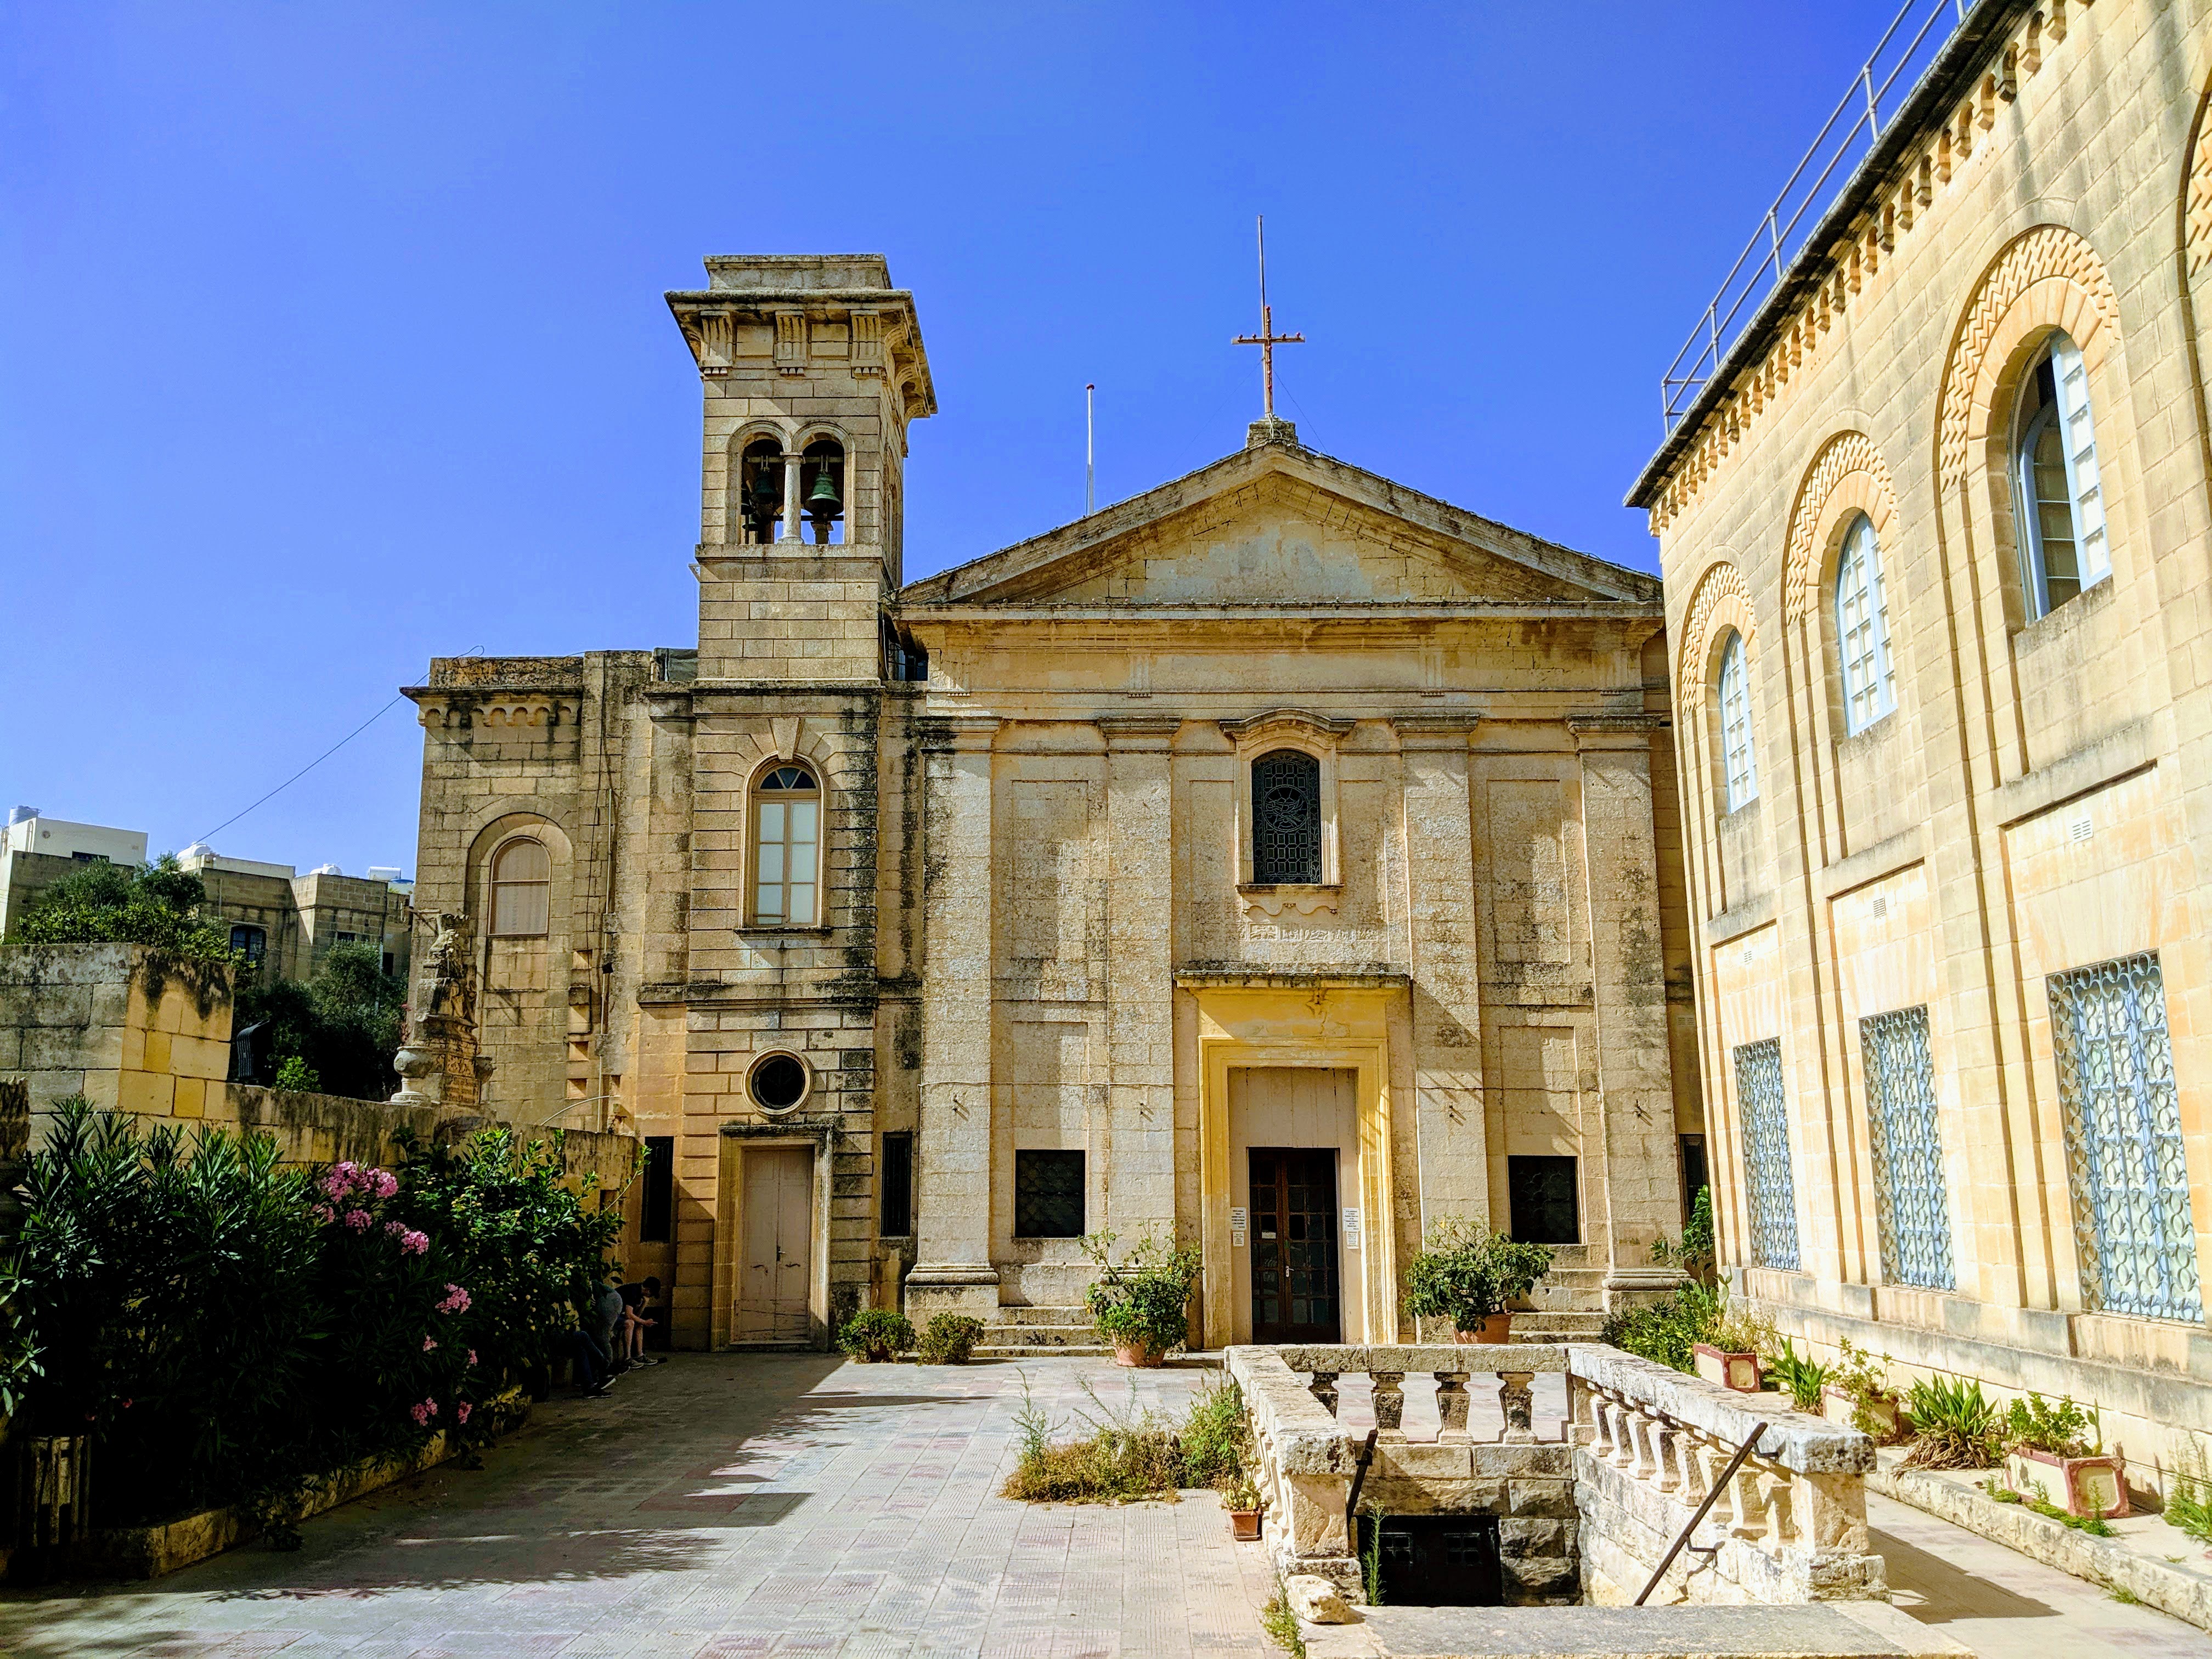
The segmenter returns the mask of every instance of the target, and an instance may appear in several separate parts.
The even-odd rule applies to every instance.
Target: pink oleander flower
[[[377,1169],[366,1171],[365,1184],[370,1187],[377,1199],[389,1199],[397,1193],[398,1183],[396,1177],[386,1170]]]
[[[471,1368],[478,1364],[477,1352],[472,1347],[467,1351],[467,1365]]]
[[[349,1162],[334,1166],[318,1183],[321,1190],[332,1200],[343,1198],[352,1190],[357,1169]]]
[[[471,1304],[471,1298],[468,1291],[459,1285],[449,1282],[447,1286],[447,1295],[436,1306],[436,1311],[449,1314],[465,1311]]]
[[[318,1203],[311,1207],[310,1215],[319,1224],[328,1224],[335,1221],[337,1213],[331,1205],[325,1203]]]
[[[349,1229],[357,1231],[364,1231],[373,1224],[373,1218],[368,1211],[357,1208],[348,1211],[343,1217],[343,1223]]]
[[[429,1421],[437,1415],[439,1408],[435,1399],[427,1399],[422,1402],[410,1407],[410,1415],[418,1426],[427,1426]]]
[[[469,1420],[472,1407],[467,1401],[457,1402],[455,1410],[457,1421],[459,1425],[465,1426]]]
[[[403,1232],[399,1240],[400,1247],[404,1253],[419,1255],[427,1252],[429,1242],[427,1234],[420,1231],[410,1230]]]
[[[383,1230],[386,1236],[397,1237],[408,1231],[403,1222],[394,1220],[386,1222]]]
[[[426,1334],[423,1339],[422,1345],[422,1352],[428,1352],[435,1350],[439,1346],[434,1338]]]

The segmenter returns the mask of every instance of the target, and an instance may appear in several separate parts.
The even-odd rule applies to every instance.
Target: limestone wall
[[[1662,544],[1678,708],[1677,747],[1723,1255],[1760,1310],[1825,1357],[1843,1337],[1897,1359],[1896,1381],[1948,1373],[2097,1404],[2139,1480],[2154,1484],[2212,1415],[2212,435],[2203,381],[2212,164],[2203,116],[2212,74],[2212,10],[2199,1],[2100,0],[2094,4],[1979,6],[1966,33],[1985,40],[1918,123],[1897,131],[1844,230],[1802,265],[1775,329],[1738,356],[1711,416],[1686,428],[1638,490]],[[2069,1140],[2069,1096],[2052,1027],[2055,975],[2155,952],[2181,1134],[2163,1155],[2187,1190],[2182,1291],[2160,1318],[2124,1310],[2100,1291],[2093,1184]],[[2014,413],[2027,370],[2056,329],[2084,354],[2112,574],[2039,617],[2024,589],[2010,459]],[[1952,1269],[1901,1268],[1885,1231],[1893,1200],[1877,1161],[1863,1019],[1925,1009],[1942,1145],[1936,1182]],[[1847,730],[1838,675],[1833,577],[1844,532],[1863,514],[1877,532],[1897,707],[1861,732]],[[1782,1042],[1798,1264],[1755,1246],[1734,1057],[1765,1038]],[[1733,632],[1747,647],[1759,799],[1727,811],[1715,684],[1721,650]]]

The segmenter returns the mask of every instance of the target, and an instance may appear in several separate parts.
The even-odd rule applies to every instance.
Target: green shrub
[[[1249,1428],[1239,1386],[1224,1373],[1198,1390],[1178,1437],[1183,1467],[1182,1483],[1192,1486],[1223,1486],[1245,1475],[1249,1453]]]
[[[2004,1422],[2004,1437],[2008,1446],[2032,1449],[2063,1458],[2085,1456],[2101,1445],[2097,1413],[2085,1412],[2069,1398],[2054,1404],[2033,1392],[2012,1402]]]
[[[1999,1407],[1984,1395],[1979,1381],[1939,1377],[1913,1383],[1904,1412],[1918,1442],[1905,1461],[1914,1466],[1938,1469],[1984,1468],[1992,1465],[2001,1456],[2002,1414]]]
[[[407,992],[405,979],[383,971],[381,950],[371,943],[347,943],[332,947],[312,980],[305,982],[249,975],[240,988],[234,1018],[235,1030],[254,1030],[252,1045],[264,1079],[277,1088],[328,1092],[356,1099],[388,1099],[398,1082],[392,1061],[399,1043]]]
[[[896,1311],[870,1309],[857,1312],[839,1334],[839,1346],[860,1363],[881,1363],[893,1360],[900,1353],[915,1347],[915,1330],[908,1320]]]
[[[1073,1440],[1055,1442],[1056,1424],[1037,1404],[1023,1374],[1023,1407],[1014,1414],[1019,1451],[1017,1468],[1002,1489],[1004,1496],[1032,1501],[1119,1502],[1152,1497],[1171,1497],[1182,1487],[1214,1486],[1231,1498],[1258,1498],[1247,1463],[1250,1449],[1241,1393],[1233,1381],[1224,1379],[1200,1390],[1178,1431],[1138,1405],[1133,1377],[1125,1403],[1118,1408],[1105,1406],[1088,1383],[1083,1385],[1091,1409],[1079,1409],[1073,1425],[1082,1431]]]
[[[43,1369],[25,1384],[20,1413],[29,1433],[93,1432],[103,1511],[112,1524],[146,1523],[214,1504],[243,1504],[279,1526],[303,1485],[359,1458],[402,1453],[442,1429],[480,1437],[473,1410],[508,1382],[517,1361],[546,1357],[574,1327],[574,1263],[612,1240],[619,1214],[588,1217],[564,1190],[518,1225],[500,1193],[474,1176],[437,1182],[431,1160],[394,1172],[342,1164],[323,1171],[280,1164],[272,1138],[163,1125],[144,1133],[134,1118],[94,1111],[81,1099],[61,1103],[46,1146],[30,1161],[16,1297]],[[473,1169],[471,1153],[441,1158]]]
[[[970,1316],[949,1313],[933,1315],[915,1345],[921,1364],[965,1364],[975,1343],[984,1331],[983,1322]]]
[[[2212,1478],[2208,1478],[2204,1458],[2186,1449],[2177,1462],[2164,1507],[2165,1520],[2200,1541],[2212,1545]]]
[[[1710,1186],[1701,1186],[1696,1194],[1679,1243],[1668,1240],[1663,1235],[1654,1240],[1650,1249],[1656,1264],[1678,1267],[1693,1279],[1705,1284],[1711,1283],[1716,1261],[1716,1237]]]
[[[1625,1309],[1610,1316],[1603,1328],[1603,1340],[1614,1346],[1684,1372],[1695,1371],[1692,1346],[1708,1339],[1723,1320],[1723,1304],[1717,1291],[1694,1281],[1662,1300],[1648,1305]]]
[[[1879,1364],[1870,1354],[1846,1338],[1838,1340],[1838,1358],[1830,1371],[1829,1384],[1844,1394],[1854,1403],[1851,1426],[1879,1441],[1887,1439],[1889,1431],[1873,1409],[1879,1405],[1891,1405],[1902,1409],[1903,1399],[1887,1382],[1886,1369],[1889,1357],[1884,1354]],[[1909,1427],[1909,1423],[1900,1420],[1899,1427]]]
[[[1769,1356],[1765,1363],[1766,1375],[1790,1395],[1795,1410],[1818,1414],[1822,1409],[1822,1393],[1830,1376],[1829,1369],[1808,1356],[1798,1356],[1791,1344],[1784,1341],[1778,1352]]]
[[[1407,1310],[1419,1316],[1448,1318],[1461,1330],[1472,1330],[1488,1316],[1523,1298],[1552,1268],[1554,1257],[1543,1245],[1518,1242],[1504,1234],[1491,1234],[1459,1217],[1444,1217],[1432,1223],[1425,1246],[1407,1265],[1405,1273]]]
[[[142,945],[185,960],[230,966],[240,960],[229,947],[227,931],[199,916],[206,890],[200,877],[182,870],[173,854],[163,854],[157,861],[136,867],[105,863],[90,863],[30,896],[5,942],[15,945],[118,943]]]
[[[1107,1231],[1085,1236],[1082,1247],[1098,1270],[1098,1277],[1089,1287],[1085,1297],[1097,1329],[1113,1345],[1164,1355],[1187,1346],[1188,1329],[1188,1304],[1200,1278],[1200,1253],[1194,1248],[1179,1248],[1150,1231],[1128,1246],[1117,1261],[1112,1251],[1120,1236]]]

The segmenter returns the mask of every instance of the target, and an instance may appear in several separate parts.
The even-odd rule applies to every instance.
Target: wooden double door
[[[744,1152],[743,1213],[744,1250],[734,1339],[742,1341],[805,1342],[811,1336],[810,1297],[812,1279],[814,1152],[811,1146],[751,1146]]]
[[[1253,1148],[1249,1152],[1252,1340],[1255,1343],[1335,1343],[1342,1340],[1341,1278],[1336,1213],[1337,1176],[1335,1148]]]

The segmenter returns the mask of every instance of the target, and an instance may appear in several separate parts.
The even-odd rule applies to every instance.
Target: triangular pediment
[[[1400,605],[1656,600],[1658,580],[1509,528],[1292,443],[1267,441],[1172,483],[1055,531],[911,585],[900,596],[908,604],[1122,606]]]

